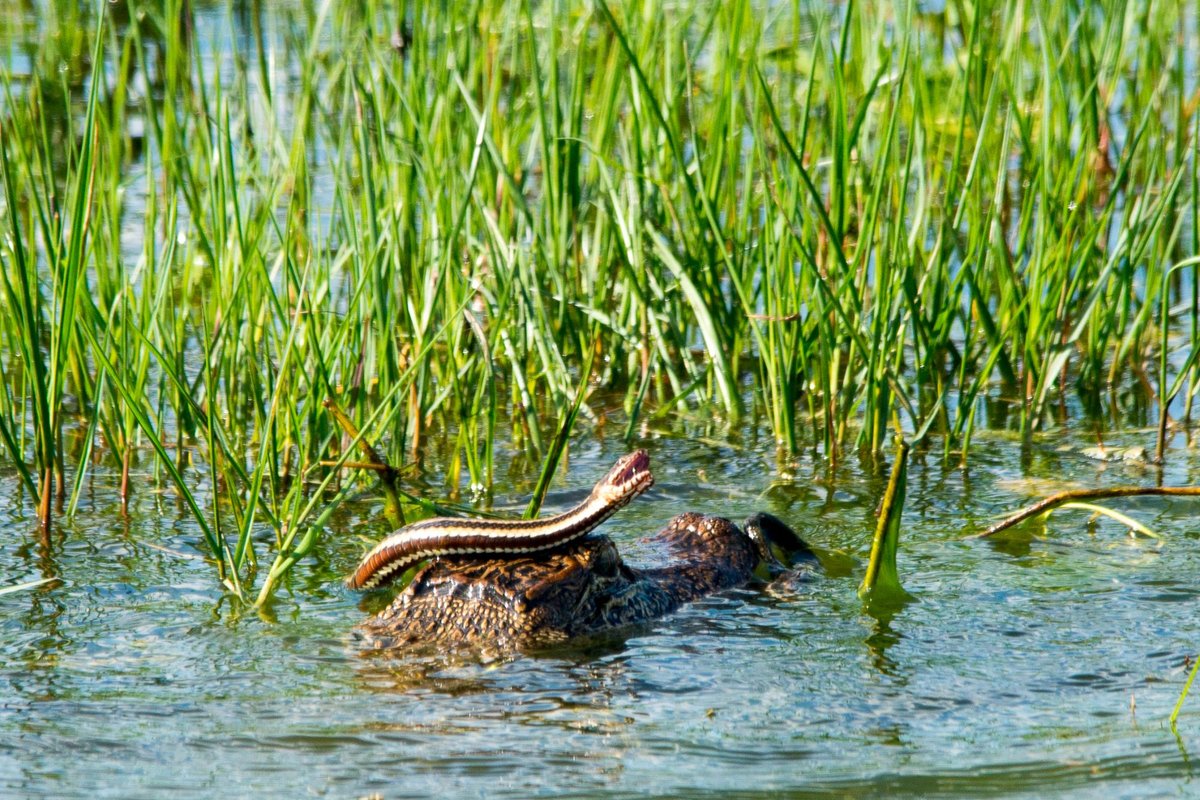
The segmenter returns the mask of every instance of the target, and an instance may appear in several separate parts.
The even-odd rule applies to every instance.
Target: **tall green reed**
[[[1188,417],[1196,376],[1194,104],[1190,99],[1187,11],[1171,7],[1154,14],[1093,3],[1037,8],[1012,0],[925,10],[917,3],[666,5],[654,2],[571,4],[488,0],[472,7],[334,3],[196,7],[181,0],[131,1],[104,23],[53,15],[34,59],[9,57],[1,134],[4,189],[0,441],[46,522],[52,494],[71,488],[70,514],[97,464],[116,469],[122,494],[136,493],[138,469],[172,484],[230,592],[264,601],[315,543],[333,505],[373,472],[342,470],[355,446],[324,405],[332,400],[400,473],[441,448],[445,497],[487,498],[501,447],[549,477],[565,455],[564,420],[596,425],[616,413],[627,441],[673,417],[699,420],[718,431],[765,419],[785,461],[805,447],[836,461],[848,451],[883,452],[891,432],[938,437],[947,463],[967,461],[978,426],[1012,426],[1028,439],[1047,427],[1083,424],[1101,431],[1156,415],[1165,442],[1173,413]],[[94,46],[90,73],[53,34],[70,23]]]

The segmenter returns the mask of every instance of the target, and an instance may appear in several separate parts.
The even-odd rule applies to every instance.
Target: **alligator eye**
[[[770,542],[756,519],[752,518],[743,523],[744,532],[754,545],[760,562],[760,566],[771,565],[783,567],[772,551]]]
[[[622,562],[621,558],[615,546],[610,543],[595,550],[591,567],[594,574],[600,577],[609,578],[616,577],[619,573]]]

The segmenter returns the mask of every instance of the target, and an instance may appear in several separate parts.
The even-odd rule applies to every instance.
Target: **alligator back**
[[[560,550],[531,557],[476,560],[441,558],[423,568],[387,609],[360,626],[369,647],[380,648],[419,646],[503,651],[549,645],[578,636],[649,621],[670,612],[692,599],[747,582],[753,573],[758,558],[754,543],[736,526],[726,519],[690,513],[675,517],[656,537],[667,545],[672,560],[667,566],[639,571],[625,564],[612,540],[602,535],[579,540]]]

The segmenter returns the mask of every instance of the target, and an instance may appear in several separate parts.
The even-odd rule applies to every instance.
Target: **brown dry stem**
[[[1200,497],[1200,487],[1114,487],[1110,488],[1063,491],[1045,498],[1029,506],[970,538],[982,538],[991,536],[1027,520],[1049,512],[1067,503],[1124,497],[1143,496],[1167,496]]]

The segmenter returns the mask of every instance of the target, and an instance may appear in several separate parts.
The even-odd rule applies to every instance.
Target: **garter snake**
[[[649,456],[643,449],[621,457],[580,505],[558,515],[536,520],[503,520],[456,518],[438,518],[421,521],[400,529],[380,542],[365,555],[346,583],[350,589],[365,590],[377,588],[402,574],[406,569],[423,560],[443,555],[518,556],[550,549],[582,537],[653,485],[654,479],[649,470]]]

